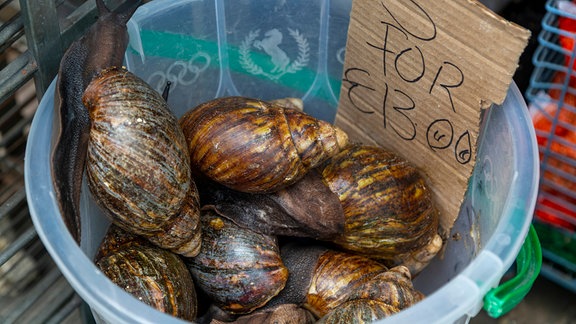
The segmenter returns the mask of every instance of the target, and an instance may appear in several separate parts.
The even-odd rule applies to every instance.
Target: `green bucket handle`
[[[542,261],[542,253],[540,243],[535,228],[531,225],[527,236],[522,246],[516,259],[517,268],[515,277],[507,281],[501,285],[490,290],[484,297],[484,309],[490,317],[497,318],[510,311],[521,302],[530,290],[533,284],[540,272]]]

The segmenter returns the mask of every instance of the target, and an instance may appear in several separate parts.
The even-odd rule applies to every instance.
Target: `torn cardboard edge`
[[[441,214],[441,224],[444,234],[449,233],[459,213],[475,163],[482,110],[494,104],[502,104],[505,99],[520,57],[530,36],[529,31],[500,17],[478,2],[470,0],[414,0],[404,1],[384,0],[380,1],[353,0],[339,106],[335,124],[347,132],[352,140],[367,144],[378,145],[395,152],[415,165],[428,177],[436,203]]]

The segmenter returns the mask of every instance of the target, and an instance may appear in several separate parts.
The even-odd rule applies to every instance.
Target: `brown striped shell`
[[[413,288],[410,275],[408,269],[402,266],[403,270],[388,269],[382,265],[368,258],[353,254],[334,251],[328,251],[320,256],[309,287],[304,307],[321,317],[346,302],[352,300],[363,299],[378,300],[400,310],[410,306],[423,298],[422,294]]]
[[[413,287],[409,270],[403,266],[396,267],[389,270],[386,266],[370,258],[356,254],[332,250],[321,246],[289,244],[282,248],[281,255],[290,273],[290,277],[286,287],[277,297],[271,301],[270,305],[289,303],[295,303],[312,312],[317,318],[321,318],[350,300],[376,300],[389,305],[391,309],[401,310],[410,306],[423,298],[423,294],[418,291]]]
[[[233,320],[227,319],[229,320],[211,319],[209,324],[224,324],[228,323],[235,324],[315,324],[316,320],[312,313],[294,304],[283,304],[274,307],[257,310],[249,314],[241,316]]]
[[[326,315],[316,322],[316,324],[359,324],[370,323],[390,316],[400,311],[396,308],[379,300],[363,299],[354,299],[346,302],[331,311]]]
[[[403,260],[410,260],[409,267],[414,276],[438,251],[442,244],[438,234],[439,216],[433,203],[431,194],[424,177],[410,163],[391,152],[375,146],[354,144],[344,149],[324,165],[321,171],[324,181],[339,197],[346,216],[344,233],[333,241],[347,250],[380,259],[390,260],[392,265],[402,264]],[[414,254],[419,262],[412,262]]]
[[[371,259],[357,255],[328,250],[319,256],[309,285],[304,307],[310,310],[319,317],[326,315],[327,313],[349,299],[349,295],[355,291],[355,287],[363,283],[379,273],[387,271],[385,266]]]
[[[193,280],[183,261],[175,254],[155,246],[144,239],[128,233],[113,225],[109,229],[95,259],[95,264],[111,281],[141,301],[167,314],[191,321],[196,318],[197,306],[196,293]]]
[[[245,314],[263,306],[280,291],[284,288],[288,277],[288,272],[281,259],[276,237],[258,233],[238,226],[225,218],[220,216],[211,208],[203,208],[201,218],[203,231],[201,252],[195,257],[186,259],[186,263],[199,288],[213,300],[214,304],[224,311],[230,314]]]
[[[309,170],[315,167],[342,149],[347,143],[347,136],[343,131],[326,122],[312,117],[298,110],[286,108],[273,103],[242,97],[226,97],[216,99],[203,103],[181,117],[180,122],[189,146],[192,166],[213,180],[238,191],[260,193],[276,191],[297,181]]]
[[[187,256],[193,256],[198,252],[200,241],[198,192],[191,176],[188,150],[184,136],[175,116],[171,113],[164,99],[153,89],[137,76],[122,68],[111,68],[105,70],[92,80],[83,95],[83,103],[88,108],[92,122],[90,132],[87,161],[87,176],[90,189],[96,201],[107,213],[116,224],[126,230],[146,237],[159,246]]]

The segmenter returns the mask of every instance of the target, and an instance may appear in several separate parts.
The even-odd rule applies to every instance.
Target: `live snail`
[[[341,151],[320,168],[323,181],[339,198],[345,213],[345,228],[342,234],[332,240],[344,249],[382,260],[389,266],[403,265],[408,267],[413,275],[419,273],[439,251],[442,245],[442,239],[438,233],[439,221],[439,214],[433,203],[430,190],[423,175],[407,161],[396,154],[376,146],[354,144]]]
[[[144,81],[125,69],[113,67],[104,70],[89,84],[83,95],[83,102],[90,114],[91,122],[87,162],[87,175],[89,187],[96,201],[117,225],[130,232],[144,236],[156,245],[186,256],[195,256],[200,250],[199,200],[197,188],[192,178],[186,143],[176,118],[170,111],[164,99]]]
[[[211,298],[218,307],[231,314],[247,314],[263,306],[283,289],[288,279],[288,270],[282,261],[276,237],[258,233],[251,230],[239,227],[230,221],[218,215],[211,209],[203,209],[201,218],[203,230],[201,251],[196,257],[187,259],[186,263],[199,288]]]
[[[204,176],[238,191],[254,193],[263,193],[276,191],[296,182],[300,179],[311,169],[316,167],[346,146],[348,142],[347,135],[340,129],[324,121],[315,118],[296,109],[290,109],[274,103],[246,97],[225,97],[208,101],[199,105],[180,118],[180,123],[188,143],[192,168],[201,172]]]
[[[61,59],[59,68],[54,101],[55,114],[54,123],[54,142],[52,146],[51,167],[53,185],[57,202],[64,221],[75,240],[79,243],[81,237],[80,213],[79,209],[82,180],[87,152],[90,127],[90,118],[88,112],[82,103],[82,94],[94,76],[103,70],[112,66],[121,66],[128,42],[128,34],[126,24],[139,5],[141,1],[131,1],[125,11],[116,13],[109,10],[102,0],[96,0],[99,16],[98,20],[82,37],[71,44]]]
[[[157,247],[141,237],[126,232],[113,224],[108,230],[95,258],[95,263],[102,272],[116,284],[143,302],[165,313],[190,321],[195,320],[197,316],[197,297],[192,277],[182,259],[177,255],[167,250]]]

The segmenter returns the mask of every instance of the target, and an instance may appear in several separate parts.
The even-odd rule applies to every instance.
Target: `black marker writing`
[[[445,61],[439,68],[433,81],[430,87],[429,92],[431,95],[433,90],[437,83],[442,88],[447,92],[450,104],[453,111],[456,112],[450,90],[450,88],[456,88],[462,85],[464,81],[464,75],[460,68],[451,62]],[[455,82],[451,83],[443,83],[442,81],[438,81],[440,78],[440,74],[445,75],[446,73],[442,73],[444,66],[447,66],[458,73],[459,76]]]
[[[412,141],[421,135],[430,150],[436,151],[449,150],[453,152],[456,161],[461,164],[467,164],[472,158],[471,136],[468,130],[456,132],[453,117],[459,103],[454,100],[454,94],[465,82],[464,73],[458,65],[448,60],[430,64],[427,60],[426,52],[427,44],[435,40],[438,35],[435,22],[422,6],[414,0],[409,0],[404,4],[420,18],[424,18],[424,23],[419,24],[417,30],[413,30],[406,17],[394,14],[387,3],[393,0],[381,0],[381,4],[389,16],[380,22],[382,29],[381,44],[376,44],[369,41],[365,43],[371,51],[377,50],[381,64],[381,75],[387,80],[388,78],[398,81],[393,83],[387,81],[375,84],[372,78],[382,79],[375,71],[358,67],[349,68],[344,72],[343,84],[347,88],[346,95],[351,104],[360,112],[370,114],[375,113],[375,107],[369,106],[364,98],[368,96],[375,100],[375,95],[381,94],[383,120],[382,125],[384,129],[390,129],[403,140]],[[427,100],[421,96],[414,98],[408,89],[413,89],[418,86],[420,93],[427,93],[435,97]],[[435,115],[432,121],[427,121],[417,115],[425,108]],[[435,55],[443,53],[435,51]],[[408,86],[402,89],[403,84]]]
[[[368,113],[370,114],[375,112],[362,109],[360,104],[356,102],[355,97],[362,95],[357,93],[363,89],[369,90],[371,91],[375,91],[375,89],[371,87],[361,83],[357,82],[353,76],[356,73],[365,74],[366,76],[370,76],[370,72],[363,69],[357,68],[350,68],[345,71],[344,76],[343,82],[347,83],[351,86],[348,87],[347,96],[348,100],[352,103],[352,105],[360,111],[364,113]]]

